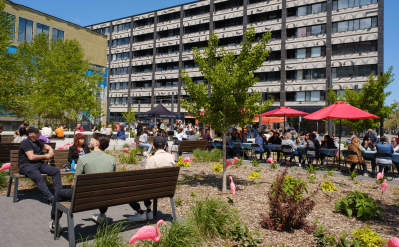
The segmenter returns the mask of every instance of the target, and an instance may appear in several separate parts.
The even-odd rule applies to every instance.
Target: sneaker
[[[146,210],[146,215],[148,220],[153,220],[153,212],[151,211],[152,212],[147,212]]]
[[[128,217],[128,220],[135,222],[142,221],[146,221],[147,219],[147,214],[143,212],[142,214],[138,212],[135,215]]]
[[[54,233],[55,229],[54,225],[53,227],[53,222],[51,222],[53,221],[49,222],[49,227],[51,232]],[[58,232],[60,235],[63,231],[63,229],[60,224],[58,227]]]
[[[101,214],[93,214],[92,217],[95,222],[100,225],[103,224],[106,218],[107,217],[102,217]]]

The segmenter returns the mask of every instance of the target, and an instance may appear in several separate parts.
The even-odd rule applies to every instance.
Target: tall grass
[[[236,209],[232,207],[226,202],[219,198],[207,197],[208,198],[197,197],[193,202],[190,208],[190,213],[188,217],[202,234],[209,237],[215,236],[220,237],[227,237],[231,229],[231,224],[234,224],[237,220],[237,213]]]
[[[82,243],[83,247],[113,247],[128,246],[127,241],[123,239],[120,235],[120,233],[126,229],[129,223],[129,222],[124,221],[108,225],[107,221],[102,225],[98,227],[96,235],[93,236],[93,241],[89,240],[90,236],[88,238],[84,239],[82,237]]]
[[[6,188],[8,184],[8,181],[6,180],[8,180],[6,176],[7,176],[7,173],[4,171],[0,171],[0,189],[2,188]]]
[[[197,149],[193,151],[193,154],[195,158],[196,156],[196,161],[201,162],[219,162],[222,158],[222,151],[216,148],[210,151]]]

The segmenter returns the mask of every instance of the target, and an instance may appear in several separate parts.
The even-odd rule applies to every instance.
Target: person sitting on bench
[[[18,158],[19,169],[19,173],[28,177],[36,183],[40,191],[50,203],[53,201],[53,195],[50,191],[42,175],[40,174],[47,174],[48,176],[52,176],[53,183],[55,192],[62,189],[62,185],[61,178],[60,169],[54,167],[47,164],[43,164],[43,159],[50,159],[54,156],[54,152],[52,147],[38,140],[40,135],[38,128],[34,127],[29,127],[26,132],[28,137],[20,143]],[[42,155],[42,149],[48,150],[48,154]]]
[[[76,177],[81,174],[103,173],[108,172],[112,172],[116,171],[116,162],[114,158],[110,155],[105,153],[104,150],[108,148],[110,140],[105,134],[93,133],[93,137],[89,144],[89,148],[93,151],[90,153],[80,157],[78,161],[75,173],[75,177],[72,182],[71,189],[64,189],[60,190],[55,193],[54,200],[52,205],[51,216],[52,221],[49,223],[50,231],[54,232],[55,213],[56,207],[57,202],[70,201],[73,195],[73,190],[75,182]],[[102,224],[106,218],[105,214],[108,208],[100,208],[100,214],[93,214],[92,219],[98,224]],[[63,216],[61,210],[59,213],[59,217]],[[62,229],[63,228],[59,227],[61,233]]]
[[[148,159],[146,164],[145,169],[150,169],[164,167],[174,167],[175,165],[174,159],[171,154],[164,151],[165,145],[164,138],[158,135],[154,140],[153,146],[156,151],[154,155]],[[145,213],[141,208],[138,202],[128,204],[137,212],[135,215],[128,217],[129,220],[135,222],[149,220],[153,220],[153,213],[151,210],[151,201],[149,200],[143,202],[147,209]]]

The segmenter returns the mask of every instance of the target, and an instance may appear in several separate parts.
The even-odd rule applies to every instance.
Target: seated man
[[[255,153],[260,153],[260,160],[262,160],[263,153],[266,152],[267,154],[267,160],[270,156],[270,150],[268,148],[264,149],[264,145],[268,145],[268,143],[265,137],[264,136],[264,131],[260,131],[258,136],[255,139],[255,143],[259,145],[261,147],[255,147]]]
[[[54,156],[54,152],[51,146],[47,145],[42,142],[38,140],[40,135],[39,133],[39,129],[35,127],[29,127],[27,131],[26,130],[28,138],[27,138],[21,142],[19,149],[18,159],[19,169],[19,173],[28,177],[32,180],[37,184],[38,188],[48,201],[51,203],[53,199],[53,195],[48,188],[44,179],[41,174],[46,174],[53,177],[52,178],[55,192],[62,189],[60,170],[58,168],[50,166],[47,164],[43,164],[43,159],[50,159]],[[48,154],[42,155],[42,149],[48,150]]]
[[[388,139],[386,136],[382,136],[380,139],[380,143],[377,143],[376,146],[377,153],[384,153],[391,154],[391,156],[394,152],[393,147],[389,142],[388,144]],[[378,164],[383,164],[379,166],[379,172],[383,172],[382,171],[385,166],[383,165],[388,165],[392,164],[392,158],[386,157],[378,157],[377,155],[375,163],[376,162],[378,161]],[[375,171],[375,167],[376,165],[373,161],[372,166],[372,170]]]
[[[292,136],[290,132],[286,132],[283,137],[283,139],[281,145],[285,145],[290,146],[292,151],[292,155],[290,159],[290,161],[291,163],[295,155],[299,157],[299,162],[301,165],[302,161],[302,153],[297,150],[297,147],[292,139]]]
[[[268,143],[271,144],[280,145],[282,144],[282,140],[281,139],[278,135],[278,131],[273,131],[273,135],[268,139]],[[281,159],[280,158],[281,151],[277,151],[277,160]]]
[[[203,136],[203,140],[206,140],[207,142],[207,146],[206,144],[207,149],[209,149],[213,146],[209,143],[212,141],[213,141],[213,140],[210,134],[210,129],[207,129],[205,134]]]
[[[194,131],[190,131],[189,133],[189,137],[186,139],[189,141],[196,141],[200,139],[196,136],[195,137]]]
[[[98,173],[111,172],[116,171],[116,163],[114,158],[110,155],[105,153],[104,150],[108,148],[110,140],[105,134],[93,133],[93,137],[89,144],[89,148],[94,151],[90,153],[80,157],[78,161],[75,173],[75,177],[72,182],[71,189],[64,189],[57,191],[54,197],[51,213],[51,218],[53,221],[49,223],[50,230],[53,232],[54,230],[55,214],[56,206],[56,202],[69,201],[72,199],[74,186],[76,177],[81,174],[87,174]],[[105,214],[108,208],[100,208],[100,214],[93,214],[93,218],[96,223],[101,224],[105,221],[106,217]],[[62,212],[59,212],[59,217],[62,217]],[[61,232],[63,228],[59,228]]]
[[[145,169],[150,169],[164,167],[171,167],[176,166],[172,155],[164,151],[165,145],[163,137],[157,136],[154,140],[153,146],[156,151],[154,155],[148,159]],[[143,202],[147,209],[145,213],[141,208],[138,202],[132,203],[128,203],[137,213],[134,215],[129,217],[128,219],[135,222],[139,221],[152,220],[153,218],[153,213],[151,210],[151,201],[149,200]]]

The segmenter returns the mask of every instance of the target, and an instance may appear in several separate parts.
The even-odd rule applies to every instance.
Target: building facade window
[[[154,24],[154,17],[150,17],[152,18],[148,18],[134,21],[134,26],[135,28],[140,27],[141,27]]]
[[[165,63],[157,64],[156,66],[156,70],[158,71],[173,70],[177,70],[179,65],[178,66],[178,62],[168,62],[170,63]]]
[[[336,10],[348,8],[361,6],[371,4],[378,3],[378,0],[334,0],[333,3],[333,10]]]
[[[282,14],[282,10],[277,10],[275,11],[267,12],[258,14],[250,15],[248,17],[248,22],[251,23],[263,22],[264,21],[273,20],[281,18]]]
[[[376,40],[372,41],[367,41],[359,42],[349,43],[334,45],[332,47],[332,55],[342,55],[359,53],[370,52],[374,52],[378,51],[378,42],[379,41]]]
[[[132,67],[133,73],[141,73],[152,72],[152,65],[142,65],[140,66],[136,66]]]
[[[127,67],[122,67],[120,68],[111,68],[111,75],[125,75],[129,73],[129,68]]]
[[[160,38],[164,38],[178,36],[180,35],[180,28],[175,28],[177,29],[173,29],[161,31],[157,32],[157,35],[160,40]]]
[[[124,60],[129,59],[129,52],[126,52],[122,53],[112,54],[112,61]]]
[[[204,23],[206,24],[201,24],[197,25],[184,27],[184,31],[183,29],[184,34],[187,34],[196,33],[209,30],[209,23]]]
[[[180,12],[175,12],[173,13],[172,13],[164,15],[158,16],[158,23],[160,23],[170,21],[177,19],[181,18],[180,17]]]
[[[214,29],[219,29],[231,27],[236,26],[242,25],[243,23],[243,17],[239,17],[237,18],[227,19],[219,21],[214,22]]]
[[[128,37],[124,38],[118,39],[113,39],[112,42],[112,47],[113,47],[129,44],[130,42],[130,38]]]
[[[119,82],[115,83],[111,83],[110,85],[110,89],[113,90],[122,90],[120,89],[124,90],[128,89],[128,82]]]
[[[93,31],[103,34],[108,34],[110,30],[110,27],[103,27],[105,28],[101,28],[93,30]]]
[[[255,76],[259,78],[259,82],[272,81],[279,81],[280,79],[280,75],[281,75],[280,71],[276,71],[278,72],[270,72],[254,73]]]
[[[321,57],[326,56],[326,47],[324,46],[320,47],[315,47],[298,49],[294,49],[286,50],[287,58],[288,59],[297,59],[304,58]]]
[[[142,88],[152,88],[152,80],[148,80],[144,81],[136,81],[132,82],[132,87],[133,89]]]
[[[117,32],[127,30],[131,28],[131,23],[129,22],[127,23],[115,25],[113,27],[113,32]]]
[[[336,67],[332,68],[332,77],[334,78],[353,77],[368,77],[371,73],[375,75],[377,75],[377,65],[358,65],[360,66],[356,66]]]
[[[179,45],[173,45],[175,46],[171,46],[161,47],[157,48],[157,55],[162,55],[167,54],[178,53],[179,51]]]
[[[195,47],[199,49],[199,50],[203,49],[203,48],[208,46],[208,42],[206,41],[202,41],[200,42],[196,42],[185,44],[184,45],[184,50],[185,52],[190,51]]]
[[[315,14],[328,11],[327,10],[327,3],[326,2],[314,4],[309,5],[305,5],[297,7],[287,8],[287,17],[300,16],[308,15],[311,14]]]
[[[271,100],[275,102],[279,102],[280,100],[280,92],[275,92],[277,93],[262,93],[262,96],[264,101],[269,100]]]
[[[217,3],[214,4],[215,11],[221,11],[219,10],[229,9],[231,8],[243,6],[243,0],[230,0],[226,1]]]
[[[64,31],[54,28],[52,28],[52,38],[53,40],[60,39],[64,40]]]
[[[159,88],[162,87],[177,87],[178,85],[178,79],[176,78],[172,79],[167,79],[161,80],[157,80],[156,83],[155,87]]]
[[[271,36],[270,41],[277,40],[281,39],[281,30],[273,30],[275,31],[271,31]],[[256,41],[258,38],[262,38],[265,33],[266,35],[266,32],[261,32],[263,33],[256,33],[255,37]]]
[[[286,72],[287,81],[288,80],[302,80],[317,79],[321,79],[325,78],[326,73],[326,69],[324,68],[320,69],[313,69],[295,70],[291,70]]]
[[[353,31],[362,29],[366,29],[376,27],[378,26],[378,17],[372,17],[370,18],[358,19],[347,21],[339,22],[335,22],[332,24],[333,28],[333,33],[340,32]]]
[[[27,42],[31,42],[33,38],[33,22],[29,20],[19,17],[18,38],[18,42],[23,42],[26,40]]]
[[[144,34],[136,36],[134,36],[134,42],[142,42],[152,40],[154,39],[154,33],[147,33],[149,34]]]
[[[133,54],[133,58],[145,57],[152,56],[153,54],[153,49],[144,49],[146,50],[142,50],[134,51]]]
[[[36,35],[40,34],[41,33],[46,33],[44,34],[49,35],[50,27],[39,23],[37,23],[36,31]]]
[[[189,9],[184,11],[184,17],[190,17],[203,14],[211,12],[210,11],[210,7],[208,4],[207,6],[197,7],[198,8]]]
[[[304,27],[287,29],[287,38],[303,37],[312,36],[323,34],[327,33],[326,32],[326,25],[324,24],[320,25],[310,26]]]

